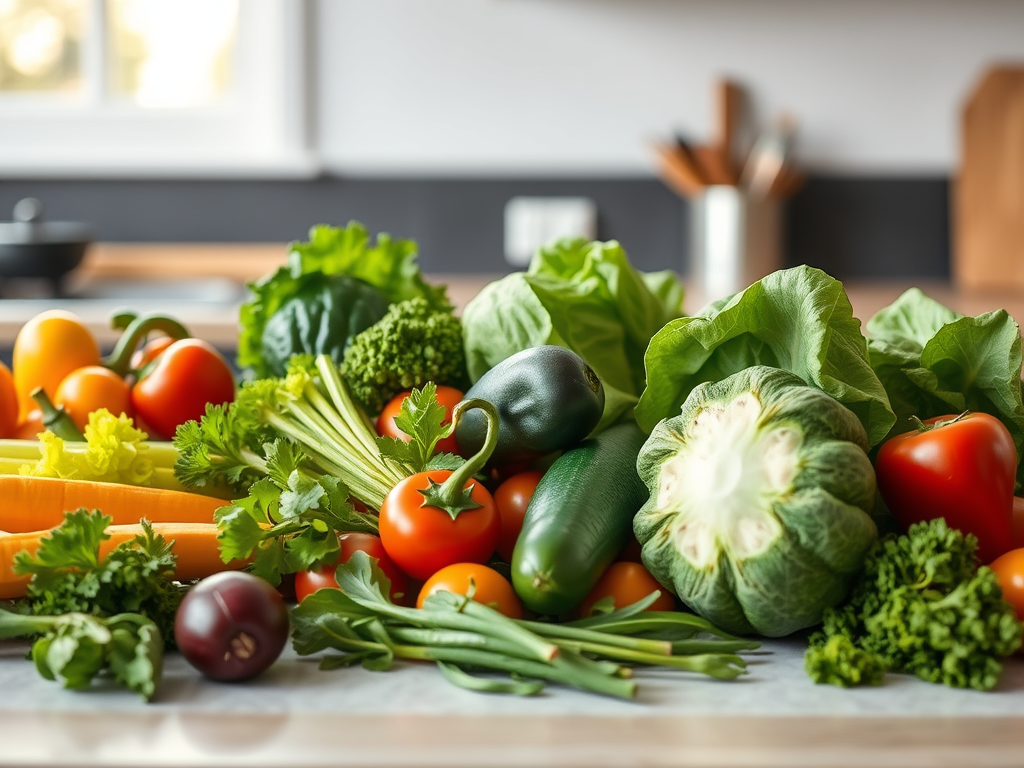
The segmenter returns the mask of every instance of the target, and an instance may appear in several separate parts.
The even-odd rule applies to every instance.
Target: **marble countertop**
[[[553,686],[540,696],[523,698],[471,693],[448,684],[431,664],[404,664],[387,673],[357,668],[320,672],[316,658],[299,659],[289,649],[265,675],[241,685],[202,680],[177,654],[169,654],[158,699],[147,705],[131,693],[102,685],[86,692],[68,691],[39,677],[19,642],[0,645],[0,765],[153,766],[504,766],[784,766],[1019,766],[1024,745],[1024,658],[1011,659],[996,692],[956,691],[894,674],[881,687],[851,690],[811,684],[802,671],[803,639],[766,641],[762,650],[749,654],[749,675],[729,683],[664,669],[641,671],[638,699],[626,702]]]

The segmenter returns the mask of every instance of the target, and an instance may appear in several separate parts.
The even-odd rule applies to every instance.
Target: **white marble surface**
[[[100,685],[88,692],[65,691],[57,684],[42,679],[24,658],[25,645],[0,643],[0,711],[76,712],[183,711],[208,713],[305,712],[348,714],[476,715],[485,714],[545,716],[580,715],[611,716],[676,715],[779,716],[1024,716],[1024,658],[1010,659],[997,691],[984,693],[949,689],[900,675],[890,675],[882,687],[848,690],[812,684],[803,672],[801,639],[767,641],[761,651],[748,654],[749,674],[730,683],[666,669],[638,671],[639,693],[635,701],[622,701],[555,686],[532,698],[469,693],[446,682],[432,664],[402,663],[390,672],[369,672],[360,668],[319,671],[317,658],[300,659],[288,649],[274,667],[258,679],[239,684],[222,684],[203,680],[176,652],[167,657],[163,682],[157,700],[147,705],[131,693]]]

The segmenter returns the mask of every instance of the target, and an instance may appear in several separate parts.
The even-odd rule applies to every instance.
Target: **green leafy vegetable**
[[[334,648],[345,655],[325,657],[320,667],[330,669],[357,664],[373,670],[390,670],[397,659],[430,660],[438,664],[447,680],[468,690],[529,695],[542,691],[545,680],[612,696],[632,698],[636,690],[628,664],[664,666],[708,675],[721,679],[732,679],[746,671],[743,659],[732,652],[757,645],[724,640],[725,652],[716,652],[715,641],[704,641],[699,653],[691,655],[680,645],[699,633],[721,634],[705,621],[685,614],[660,613],[637,615],[656,598],[656,594],[620,611],[568,625],[513,621],[465,596],[442,592],[430,596],[421,610],[396,606],[386,599],[391,584],[367,554],[358,551],[335,574],[341,590],[322,590],[306,598],[293,612],[293,646],[301,656]],[[477,677],[469,673],[478,670],[511,674],[512,680]],[[637,632],[658,637],[627,637],[631,621],[647,622]]]
[[[349,501],[349,489],[337,478],[330,476],[314,476],[305,468],[306,458],[295,445],[283,440],[276,440],[265,447],[269,475],[250,486],[249,495],[217,510],[216,519],[220,528],[221,556],[224,561],[253,558],[251,571],[274,585],[280,583],[282,574],[307,570],[337,558],[339,547],[337,531],[359,531],[376,532],[377,524],[374,516],[356,511]]]
[[[889,436],[911,430],[910,416],[924,419],[968,410],[988,413],[1002,420],[1013,437],[1019,459],[1024,453],[1024,405],[1022,401],[1020,370],[1022,362],[1021,338],[1017,323],[1003,310],[968,318],[949,309],[915,289],[910,289],[867,322],[869,359],[887,392],[897,420]],[[1018,481],[1024,481],[1024,470],[1018,465]]]
[[[289,355],[297,353],[328,353],[337,364],[349,339],[381,318],[390,303],[421,297],[438,309],[448,305],[444,286],[430,286],[423,280],[416,262],[416,244],[408,240],[393,240],[386,234],[378,234],[375,245],[370,243],[367,230],[358,222],[351,222],[343,229],[319,224],[310,230],[309,242],[290,244],[287,265],[249,286],[250,297],[240,310],[239,365],[252,368],[256,376],[283,375]]]
[[[894,421],[887,394],[868,361],[867,345],[841,283],[819,270],[804,266],[773,273],[729,299],[714,303],[698,315],[671,321],[652,339],[645,358],[648,385],[635,411],[638,424],[649,432],[659,420],[674,416],[692,389],[702,382],[717,381],[757,364],[783,369],[799,376],[806,384],[823,390],[855,413],[863,425],[872,446],[884,439]]]
[[[357,335],[345,352],[343,362],[345,380],[356,400],[362,404],[368,413],[379,414],[390,399],[402,391],[422,386],[428,382],[465,389],[466,371],[462,324],[452,313],[452,307],[436,309],[425,299],[415,298],[393,304],[383,319]]]
[[[834,399],[784,370],[755,365],[718,382],[702,384],[693,389],[678,415],[658,423],[640,451],[636,466],[651,495],[633,520],[647,570],[699,614],[730,632],[782,636],[820,623],[823,611],[845,599],[878,532],[869,515],[875,495],[875,475],[867,455],[868,438],[857,416]]]
[[[643,275],[631,266],[624,250],[617,242],[589,242],[580,238],[559,240],[537,251],[526,273],[514,273],[485,287],[467,306],[463,314],[466,356],[470,379],[475,382],[489,369],[522,349],[552,344],[574,350],[596,371],[604,385],[606,396],[604,415],[597,429],[603,429],[628,412],[635,404],[645,385],[644,353],[651,338],[666,322],[681,315],[682,289],[673,272],[662,272]]]
[[[99,553],[101,542],[111,537],[105,531],[113,519],[97,511],[80,510],[67,514],[62,525],[43,538],[35,554],[22,551],[15,556],[13,570],[20,575],[31,575],[27,593],[27,602],[33,614],[47,616],[69,613],[82,613],[97,616],[111,616],[121,613],[138,613],[154,621],[166,642],[172,644],[175,613],[183,592],[172,580],[176,560],[170,543],[153,531],[147,520],[141,520],[144,533],[116,547],[103,559]]]
[[[34,616],[18,614],[0,608],[0,638],[41,636],[33,644],[31,654],[39,672],[45,679],[60,681],[68,689],[87,689],[96,676],[109,672],[117,682],[142,696],[147,702],[153,698],[161,678],[164,646],[158,626],[146,617],[131,613],[116,614],[107,618],[81,613]]]
[[[383,436],[377,438],[377,444],[382,456],[397,463],[410,475],[430,469],[456,469],[465,460],[451,454],[433,455],[437,443],[451,433],[451,426],[444,423],[447,410],[437,401],[435,384],[429,382],[420,389],[413,389],[410,394],[402,403],[399,415],[395,417],[395,425],[410,438],[406,440]]]
[[[989,690],[996,686],[1002,670],[1001,659],[1015,652],[1021,645],[1022,628],[1012,607],[1003,599],[998,579],[989,568],[975,565],[976,538],[948,527],[942,519],[911,525],[907,535],[885,537],[873,548],[848,603],[825,612],[822,630],[812,636],[806,662],[807,671],[815,681],[847,686],[876,681],[880,669],[913,674],[925,680],[959,688]]]

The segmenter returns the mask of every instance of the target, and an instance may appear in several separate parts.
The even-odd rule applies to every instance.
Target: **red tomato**
[[[411,437],[396,426],[394,419],[401,413],[401,405],[412,392],[406,391],[397,395],[387,403],[378,418],[376,425],[378,435],[399,439],[408,442]],[[442,424],[450,424],[452,411],[455,406],[463,399],[463,393],[455,388],[441,385],[436,387],[437,393],[436,398],[439,404],[444,407],[446,414]],[[435,449],[435,453],[445,452],[458,454],[458,446],[453,435],[438,441]]]
[[[661,591],[660,596],[645,610],[654,611],[669,611],[674,609],[674,598],[646,569],[642,564],[628,561],[619,561],[611,564],[579,606],[577,612],[584,617],[591,615],[594,605],[597,601],[610,596],[616,609],[622,608],[634,603],[656,591]]]
[[[234,376],[228,364],[216,349],[201,339],[181,339],[170,345],[157,359],[155,367],[148,374],[138,381],[132,390],[132,403],[144,422],[155,431],[157,438],[166,439],[173,437],[178,426],[190,420],[198,420],[204,415],[207,404],[221,404],[233,401],[235,388]]]
[[[13,437],[18,439],[33,440],[37,440],[39,433],[47,431],[42,421],[42,413],[38,408],[29,412],[25,417],[18,425]]]
[[[131,388],[124,378],[106,367],[96,365],[79,368],[67,375],[58,386],[53,401],[56,406],[63,406],[78,429],[84,431],[89,420],[89,414],[96,410],[105,409],[115,416],[125,414],[132,416]]]
[[[508,478],[495,490],[494,501],[501,519],[501,534],[497,548],[498,553],[506,563],[511,563],[512,554],[521,529],[529,502],[543,474],[539,471],[526,471]]]
[[[16,391],[11,371],[4,363],[0,362],[0,438],[13,437],[18,427],[19,417],[19,405]]]
[[[429,488],[430,481],[441,484],[453,473],[446,470],[434,470],[413,475],[399,482],[388,494],[381,507],[379,521],[380,536],[386,551],[404,572],[416,578],[425,579],[447,565],[470,562],[485,563],[494,552],[501,532],[501,521],[490,493],[478,482],[471,480],[464,485],[466,489],[472,488],[471,497],[480,507],[459,512],[454,519],[447,511],[426,504],[420,491]]]
[[[989,566],[998,577],[1003,593],[1004,599],[1014,607],[1018,621],[1024,621],[1024,549],[1013,549],[996,558]]]
[[[438,591],[445,591],[462,595],[469,594],[470,586],[474,589],[472,599],[476,602],[489,606],[511,619],[521,619],[523,614],[522,605],[509,581],[496,571],[485,565],[474,563],[459,563],[444,567],[432,575],[425,583],[420,591],[416,605],[421,609],[427,597]]]
[[[159,336],[145,344],[142,348],[136,351],[132,356],[130,366],[133,371],[138,371],[154,360],[176,340],[168,336]]]
[[[880,447],[876,463],[878,488],[887,506],[904,529],[915,523],[942,517],[950,527],[976,536],[979,542],[978,558],[986,564],[1012,548],[1012,511],[1017,461],[1013,439],[1004,425],[995,417],[982,413],[970,413],[961,417],[947,416],[927,420],[932,428],[907,433],[890,439]]]
[[[391,582],[390,599],[394,604],[404,604],[409,595],[408,578],[397,567],[385,551],[380,538],[372,534],[353,532],[339,535],[340,550],[339,557],[334,563],[315,569],[296,573],[294,589],[296,598],[300,602],[319,589],[330,588],[338,589],[335,573],[337,566],[348,561],[354,552],[363,551],[376,560],[378,565]]]

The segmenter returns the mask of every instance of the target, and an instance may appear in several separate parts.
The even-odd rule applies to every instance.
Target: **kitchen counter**
[[[522,698],[472,693],[449,685],[431,664],[403,664],[387,673],[353,669],[320,672],[316,658],[300,659],[289,650],[267,674],[245,684],[220,684],[202,680],[176,653],[169,656],[158,699],[147,706],[131,693],[108,688],[72,693],[42,679],[22,656],[27,645],[0,643],[0,765],[150,766],[388,766],[466,768],[486,765],[543,768],[645,766],[909,767],[1019,766],[1024,745],[1024,658],[1011,659],[996,692],[956,691],[903,676],[890,676],[880,688],[849,690],[811,684],[802,671],[802,639],[766,641],[761,651],[748,655],[750,675],[728,683],[672,671],[640,671],[640,692],[636,701],[623,701],[552,687],[538,697]]]

